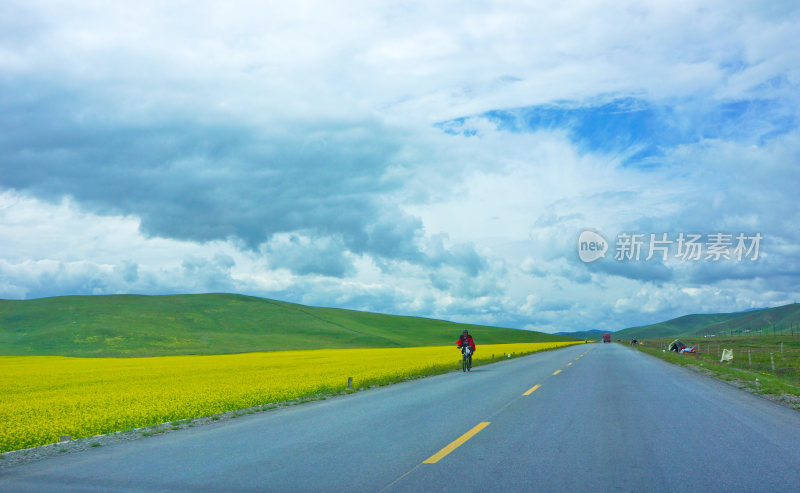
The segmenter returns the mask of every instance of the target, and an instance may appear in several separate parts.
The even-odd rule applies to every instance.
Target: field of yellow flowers
[[[340,392],[346,388],[348,376],[354,378],[354,388],[389,383],[399,378],[417,376],[460,367],[460,354],[456,348],[450,346],[384,349],[339,349],[272,352],[207,356],[180,356],[141,358],[75,358],[48,356],[0,357],[0,452],[53,443],[62,435],[85,437],[283,401],[326,392]],[[476,354],[475,363],[485,362],[496,356],[513,353],[517,355],[573,344],[568,342],[551,342],[492,345],[482,345]]]

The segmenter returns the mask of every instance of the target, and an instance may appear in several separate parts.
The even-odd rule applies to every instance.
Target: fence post
[[[348,381],[347,385],[348,389],[352,389],[353,383],[353,377],[348,377]]]
[[[780,351],[782,355],[783,353],[783,342],[781,342],[780,345]]]
[[[749,348],[748,349],[748,366],[751,367],[752,367],[751,354],[751,352]]]
[[[774,353],[770,352],[770,356],[772,372],[775,373],[775,366],[774,361],[773,354]]]

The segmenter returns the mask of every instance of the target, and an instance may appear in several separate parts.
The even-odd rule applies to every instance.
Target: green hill
[[[571,338],[530,331],[464,324],[416,317],[397,316],[341,309],[313,307],[261,298],[230,294],[205,294],[199,295],[147,296],[132,295],[60,297],[18,301],[0,300],[0,355],[121,356],[154,356],[188,354],[219,354],[258,351],[331,348],[403,347],[453,344],[464,328],[469,329],[478,344],[562,341]]]
[[[743,312],[712,314],[698,314],[688,315],[667,321],[649,325],[629,328],[618,331],[613,334],[614,338],[624,339],[635,338],[639,339],[699,336],[714,334],[744,333],[744,331],[753,331],[768,328],[776,333],[782,333],[800,327],[800,304],[795,304]]]
[[[695,332],[696,335],[718,334],[734,332],[735,333],[743,333],[746,329],[751,331],[760,329],[772,333],[782,333],[800,328],[800,304],[795,303],[778,307],[739,313],[734,317],[703,328]]]

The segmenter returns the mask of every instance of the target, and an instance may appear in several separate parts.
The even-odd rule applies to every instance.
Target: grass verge
[[[800,410],[800,382],[789,380],[785,378],[767,373],[733,367],[722,363],[717,363],[691,355],[684,355],[669,351],[642,346],[637,346],[638,350],[656,357],[673,364],[677,364],[706,375],[723,381],[746,391],[760,395],[768,399],[794,409]]]

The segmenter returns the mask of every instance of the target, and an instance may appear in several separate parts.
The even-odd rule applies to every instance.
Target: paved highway
[[[787,492],[800,490],[800,414],[706,377],[613,343],[576,346],[475,368],[471,373],[452,373],[154,437],[41,461],[4,471],[0,481],[0,491],[334,491],[338,492],[509,491]]]

